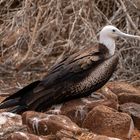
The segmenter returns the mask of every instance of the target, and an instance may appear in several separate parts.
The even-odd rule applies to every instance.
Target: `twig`
[[[18,66],[20,66],[23,62],[24,64],[24,62],[28,57],[31,53],[32,52],[32,48],[35,42],[36,38],[36,34],[39,21],[39,20],[41,16],[41,12],[43,12],[39,9],[38,15],[37,16],[36,21],[33,32],[31,41],[29,45],[28,46],[28,50],[26,54],[23,58],[19,63]]]
[[[132,19],[128,13],[126,8],[122,0],[119,0],[123,10],[126,15],[128,19],[128,20],[137,33],[140,35],[140,32],[136,26]]]

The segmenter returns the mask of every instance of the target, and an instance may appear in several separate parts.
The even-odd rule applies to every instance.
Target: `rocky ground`
[[[83,98],[70,101],[59,105],[55,105],[50,108],[46,112],[42,113],[33,111],[29,111],[25,112],[21,115],[14,114],[9,112],[5,112],[1,111],[0,116],[0,140],[140,140],[140,87],[134,87],[128,83],[120,82],[110,82],[100,90],[92,94],[88,97]]]

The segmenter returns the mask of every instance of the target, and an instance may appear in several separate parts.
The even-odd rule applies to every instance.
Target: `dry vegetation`
[[[120,29],[128,33],[140,35],[140,1],[138,0],[67,0],[0,0],[0,83],[1,91],[5,92],[15,90],[13,87],[20,88],[34,80],[39,79],[45,75],[52,64],[53,64],[60,60],[63,56],[73,52],[84,47],[93,42],[97,40],[98,33],[103,26],[108,24],[112,24],[116,26]],[[117,47],[120,52],[120,64],[116,73],[115,74],[113,79],[123,80],[128,81],[134,84],[140,84],[140,41],[134,40],[126,40],[125,39],[117,41]]]

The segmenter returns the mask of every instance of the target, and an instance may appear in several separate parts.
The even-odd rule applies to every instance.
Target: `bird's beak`
[[[128,34],[124,33],[120,31],[116,33],[118,34],[118,36],[129,38],[134,38],[140,40],[140,36]]]

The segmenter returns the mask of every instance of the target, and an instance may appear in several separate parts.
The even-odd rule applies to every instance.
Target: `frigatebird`
[[[135,38],[140,39],[140,36],[132,35],[121,32],[119,29],[111,25],[107,25],[100,32],[99,39],[99,43],[95,45],[95,44],[81,50],[71,55],[66,57],[62,60],[53,66],[45,77],[41,80],[36,81],[26,86],[22,89],[10,96],[5,99],[0,105],[0,109],[11,108],[7,110],[15,113],[21,113],[28,110],[45,111],[49,107],[56,104],[68,101],[74,99],[84,97],[89,95],[103,86],[110,78],[115,70],[118,63],[118,56],[115,52],[115,40],[119,37],[124,37]]]

